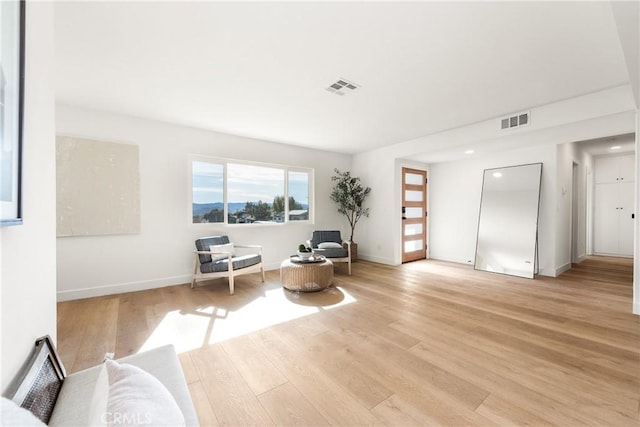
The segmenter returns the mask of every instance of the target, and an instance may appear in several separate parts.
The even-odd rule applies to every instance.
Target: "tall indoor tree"
[[[350,224],[351,230],[349,241],[353,243],[353,237],[356,225],[361,218],[369,216],[369,208],[364,208],[364,203],[371,191],[371,187],[364,187],[361,183],[359,177],[353,177],[349,171],[341,172],[336,167],[335,175],[331,178],[334,184],[330,197],[338,206],[338,212],[346,216]]]

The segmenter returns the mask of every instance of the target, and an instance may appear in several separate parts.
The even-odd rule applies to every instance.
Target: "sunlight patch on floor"
[[[428,260],[420,260],[403,264],[402,265],[402,269],[409,272],[428,273],[440,274],[449,275],[451,266],[447,264],[442,264],[435,262],[431,262]],[[465,266],[473,268],[473,264],[469,263],[462,264],[458,263],[454,263],[457,267],[464,268]]]
[[[434,265],[425,260],[418,260],[420,261],[415,261],[403,264],[402,263],[402,268],[408,271],[423,272],[428,272],[434,270]]]
[[[279,288],[265,291],[265,296],[254,300],[235,311],[229,311],[223,308],[212,306],[205,307],[191,312],[185,312],[178,310],[168,312],[138,351],[142,352],[168,344],[173,344],[179,354],[184,352],[246,334],[275,325],[323,311],[355,302],[355,298],[341,288],[330,288],[324,291],[313,293],[292,293]]]

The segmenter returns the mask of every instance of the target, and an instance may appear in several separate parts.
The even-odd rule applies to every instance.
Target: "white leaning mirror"
[[[475,269],[529,278],[533,278],[537,271],[537,235],[542,163],[531,164],[484,170],[475,262]]]

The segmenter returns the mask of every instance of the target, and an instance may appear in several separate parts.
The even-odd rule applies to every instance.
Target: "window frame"
[[[242,228],[250,227],[277,226],[285,226],[288,224],[314,224],[315,218],[315,182],[314,180],[315,170],[312,168],[271,163],[250,161],[224,158],[200,155],[191,155],[188,160],[189,162],[188,171],[189,175],[188,182],[189,186],[188,193],[188,220],[190,225],[195,227],[210,226],[239,227]],[[283,222],[275,222],[275,221],[255,223],[228,223],[228,164],[235,164],[280,169],[284,171],[284,199],[285,209]],[[194,162],[202,162],[222,165],[223,175],[222,197],[224,222],[207,223],[209,222],[199,223],[193,222],[193,187],[194,183],[193,176],[193,166]],[[305,220],[289,220],[289,172],[307,173],[308,177],[308,203],[309,219]]]

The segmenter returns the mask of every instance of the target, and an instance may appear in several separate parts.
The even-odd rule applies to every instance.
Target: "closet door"
[[[619,157],[600,157],[596,158],[595,165],[595,180],[596,184],[601,183],[612,183],[619,182],[620,170],[620,162]]]
[[[606,254],[617,255],[619,248],[619,219],[618,188],[619,184],[613,183],[596,184],[595,197],[594,226],[594,252],[600,254]]]
[[[633,220],[631,216],[633,213],[633,198],[634,182],[625,182],[617,185],[618,189],[618,194],[619,232],[619,255],[628,256],[633,256],[634,228]]]
[[[620,182],[631,182],[635,181],[635,160],[634,155],[628,155],[626,156],[619,157],[619,176],[617,177]]]
[[[635,159],[634,154],[596,158],[595,167],[594,234],[594,253],[606,255],[633,256],[633,250],[634,220],[630,217],[634,212],[634,187]]]

